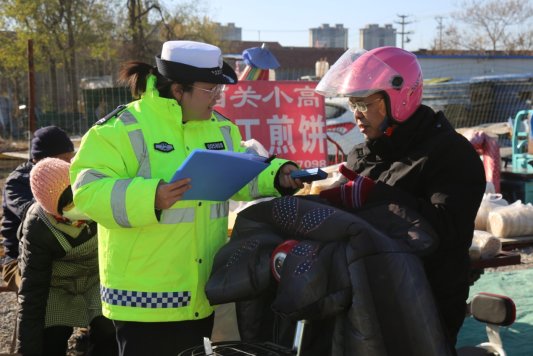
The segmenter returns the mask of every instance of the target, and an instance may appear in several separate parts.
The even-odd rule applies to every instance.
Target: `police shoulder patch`
[[[96,121],[95,125],[102,125],[112,118],[116,116],[125,109],[126,109],[127,106],[125,105],[119,105],[119,106],[109,113],[102,118],[97,121]]]
[[[154,149],[158,151],[165,152],[170,152],[174,150],[174,146],[173,145],[163,141],[163,142],[158,143],[154,143]]]

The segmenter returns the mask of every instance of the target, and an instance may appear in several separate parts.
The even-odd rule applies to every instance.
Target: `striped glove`
[[[320,192],[320,197],[324,198],[335,205],[347,208],[358,208],[362,207],[371,191],[375,185],[375,182],[371,179],[367,177],[361,176],[357,173],[349,169],[344,165],[341,165],[339,169],[340,173],[344,175],[350,181],[337,187],[325,190]]]

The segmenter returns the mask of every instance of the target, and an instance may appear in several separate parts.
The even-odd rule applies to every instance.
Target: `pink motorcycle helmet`
[[[408,119],[418,108],[422,102],[423,84],[422,72],[416,56],[412,53],[396,47],[380,47],[368,51],[359,49],[349,49],[338,59],[318,84],[315,92],[325,96],[366,97],[380,91],[385,92],[387,97],[388,111],[391,118],[400,123]]]

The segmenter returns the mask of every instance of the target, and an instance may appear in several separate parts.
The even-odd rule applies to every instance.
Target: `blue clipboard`
[[[184,194],[182,200],[197,200],[226,201],[254,178],[262,171],[269,166],[268,158],[248,153],[242,153],[217,150],[208,150],[194,149],[173,176],[170,182],[186,178],[190,178],[192,188]]]

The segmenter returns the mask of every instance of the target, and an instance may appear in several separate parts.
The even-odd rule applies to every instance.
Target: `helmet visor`
[[[334,64],[318,84],[315,90],[319,94],[330,97],[333,96],[348,96],[365,97],[379,91],[400,88],[403,80],[400,74],[373,54],[365,50],[352,48],[346,51]]]

